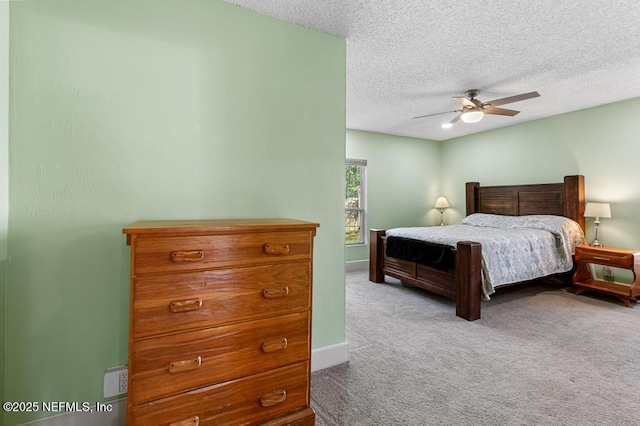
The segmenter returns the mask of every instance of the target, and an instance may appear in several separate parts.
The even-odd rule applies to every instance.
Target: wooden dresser
[[[310,404],[311,296],[313,242],[318,224],[289,219],[249,219],[241,220],[167,221],[136,222],[123,230],[131,247],[128,416],[128,425],[314,425],[315,414]]]

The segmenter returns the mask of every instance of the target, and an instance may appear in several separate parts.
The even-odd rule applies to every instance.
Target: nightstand
[[[623,249],[608,247],[595,247],[587,245],[578,245],[575,250],[575,260],[577,264],[576,271],[573,278],[574,284],[578,288],[575,294],[581,294],[582,292],[590,290],[614,296],[620,299],[627,307],[631,307],[630,300],[635,300],[640,294],[640,251]],[[605,281],[597,279],[591,272],[589,264],[596,264],[611,267],[626,269],[631,271],[633,275],[633,279],[631,283],[627,284]]]

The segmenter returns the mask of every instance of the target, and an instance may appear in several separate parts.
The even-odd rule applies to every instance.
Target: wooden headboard
[[[484,213],[519,216],[538,214],[546,214],[564,216],[575,220],[584,230],[585,226],[584,211],[585,206],[584,193],[584,176],[580,175],[564,176],[564,182],[560,183],[519,185],[497,186],[489,186],[481,187],[478,182],[466,182],[466,211],[467,215],[474,213]]]

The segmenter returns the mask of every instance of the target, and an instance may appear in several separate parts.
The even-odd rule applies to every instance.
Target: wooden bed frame
[[[370,229],[370,253],[369,276],[370,282],[383,283],[385,275],[391,276],[411,285],[454,299],[456,303],[456,315],[470,321],[480,319],[481,295],[481,243],[466,241],[459,242],[455,250],[455,269],[448,271],[442,271],[423,265],[386,256],[385,251],[386,237],[385,230]],[[466,182],[466,214],[485,213],[518,216],[537,214],[548,214],[568,217],[579,223],[584,231],[585,226],[584,211],[584,177],[580,175],[565,176],[563,183],[498,186],[481,187],[478,182]]]

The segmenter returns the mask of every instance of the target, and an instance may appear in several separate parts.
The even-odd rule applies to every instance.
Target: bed
[[[484,285],[482,243],[461,239],[443,255],[443,259],[440,265],[430,266],[421,261],[404,260],[387,254],[387,231],[380,229],[370,229],[370,247],[369,280],[376,283],[384,283],[385,275],[399,279],[404,283],[424,289],[454,299],[456,306],[456,315],[470,321],[480,319]],[[477,182],[466,183],[466,214],[468,218],[477,213],[505,216],[521,216],[544,215],[563,216],[576,222],[583,232],[585,227],[584,212],[584,177],[580,175],[565,176],[562,183],[492,186],[482,186]],[[564,275],[569,278],[572,274],[568,272]],[[436,243],[434,249],[439,249]]]

